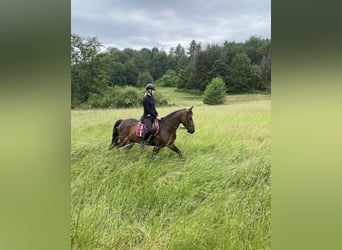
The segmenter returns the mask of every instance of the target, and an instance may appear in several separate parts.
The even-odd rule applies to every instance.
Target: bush
[[[176,87],[178,85],[179,79],[176,73],[172,70],[168,70],[161,78],[156,81],[156,84],[160,85],[158,86],[171,87]]]
[[[155,101],[155,103],[157,107],[163,106],[167,106],[168,105],[168,101],[166,100],[162,94],[163,93],[157,92],[155,96],[154,95]]]
[[[123,108],[136,107],[141,106],[142,92],[137,89],[133,87],[113,87],[115,88],[110,88],[102,94],[90,93],[89,97],[86,103],[80,105],[81,108],[109,108],[113,107],[118,108]]]
[[[226,93],[226,89],[224,81],[219,77],[215,77],[206,88],[204,92],[204,96],[203,101],[204,104],[214,105],[223,104],[225,101]]]
[[[105,108],[110,107],[112,103],[110,99],[105,96],[95,93],[90,92],[89,95],[89,97],[86,103],[81,104],[80,107],[85,108]]]
[[[86,109],[93,108],[129,108],[138,107],[142,106],[142,100],[145,92],[134,87],[128,86],[126,87],[120,87],[108,88],[104,94],[90,93],[87,102],[83,103],[76,103],[71,107],[73,108],[77,107]],[[164,106],[168,105],[168,101],[165,99],[161,93],[157,92],[155,98],[156,102],[156,106]]]
[[[125,87],[123,88],[115,88],[114,93],[112,97],[114,101],[114,106],[118,108],[122,108],[135,107],[141,106],[142,94],[139,90],[133,87]]]

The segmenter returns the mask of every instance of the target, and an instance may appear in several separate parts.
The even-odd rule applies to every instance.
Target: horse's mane
[[[185,108],[183,109],[181,109],[174,111],[171,113],[163,117],[162,120],[166,119],[170,119],[168,118],[172,117],[177,113],[181,111],[186,110]]]

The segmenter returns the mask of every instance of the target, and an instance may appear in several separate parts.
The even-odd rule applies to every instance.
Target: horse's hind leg
[[[123,140],[119,140],[121,141],[117,143],[111,148],[116,147],[119,151],[119,148],[123,147],[131,143],[133,144],[133,145],[130,145],[128,146],[130,150],[131,146],[132,148],[134,144],[134,143],[130,141],[128,137],[127,137]]]
[[[182,152],[172,143],[173,144],[166,146],[169,148],[173,151],[177,153],[180,158],[184,158]]]
[[[113,148],[118,146],[119,142],[118,143],[118,138],[114,138],[116,139],[113,139],[112,143],[110,144],[108,150],[112,150]]]

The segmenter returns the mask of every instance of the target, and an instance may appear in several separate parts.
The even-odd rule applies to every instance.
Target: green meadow
[[[71,249],[270,249],[271,239],[271,192],[270,188],[271,176],[271,99],[269,95],[256,94],[244,95],[228,95],[224,105],[210,106],[203,104],[200,95],[178,92],[171,88],[158,89],[169,102],[170,106],[156,108],[162,116],[181,108],[193,107],[193,118],[196,130],[194,134],[188,134],[185,129],[178,128],[175,144],[183,153],[185,159],[179,159],[177,154],[167,148],[162,148],[156,158],[152,159],[152,147],[146,147],[142,152],[137,144],[129,152],[123,149],[108,151],[113,125],[118,118],[140,118],[143,108],[95,110],[71,110]]]

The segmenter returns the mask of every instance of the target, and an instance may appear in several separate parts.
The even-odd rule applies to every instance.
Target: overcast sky
[[[271,38],[271,0],[71,0],[71,31],[83,37],[97,37],[100,42],[107,47],[115,47],[121,49],[129,47],[135,49],[158,47],[168,52],[171,47],[176,47],[179,42],[187,50],[191,41],[201,42],[203,47],[207,44],[221,44],[225,41],[243,42],[252,36],[263,38]]]

